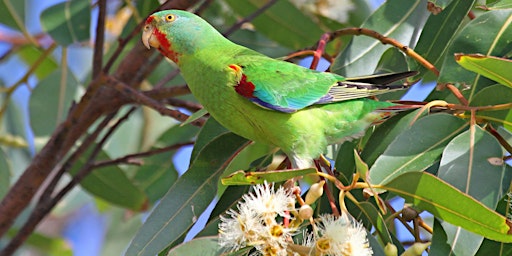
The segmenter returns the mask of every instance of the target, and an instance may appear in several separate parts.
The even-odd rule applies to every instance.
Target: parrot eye
[[[165,16],[166,21],[171,22],[175,20],[175,16],[171,14],[169,14]]]

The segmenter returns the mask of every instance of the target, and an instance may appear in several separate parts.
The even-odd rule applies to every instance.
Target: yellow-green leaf
[[[302,169],[280,170],[270,171],[256,172],[252,172],[238,171],[226,177],[221,180],[223,185],[246,185],[261,184],[265,181],[270,182],[275,182],[284,181],[296,177],[316,173],[316,168],[309,168],[307,169]]]
[[[443,220],[490,239],[505,242],[512,242],[511,228],[512,224],[507,218],[497,213],[471,197],[463,193],[447,183],[429,173],[419,172],[409,172],[401,175],[385,185],[376,186],[376,188],[383,189],[402,197],[420,209],[425,210],[437,217]]]
[[[501,58],[492,56],[486,56],[479,54],[462,54],[458,53],[460,54],[455,54],[455,58],[458,64],[466,69],[477,73],[495,81],[499,83],[507,86],[512,88],[512,61],[508,59]]]

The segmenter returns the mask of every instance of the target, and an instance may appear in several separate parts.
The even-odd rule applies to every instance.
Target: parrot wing
[[[331,73],[312,70],[291,63],[273,59],[260,55],[252,55],[236,58],[237,63],[228,66],[236,72],[237,83],[234,87],[235,91],[261,107],[283,112],[291,113],[315,104],[324,104],[366,97],[381,94],[394,89],[404,89],[403,85],[395,86],[384,84],[376,85],[367,81],[379,81],[378,77],[386,77],[386,81],[392,82],[414,74],[414,72],[403,72],[399,78],[392,79],[389,74],[347,79],[339,75]]]

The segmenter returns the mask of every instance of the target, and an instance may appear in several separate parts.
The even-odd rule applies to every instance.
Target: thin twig
[[[135,102],[150,107],[158,112],[163,115],[172,117],[182,122],[186,121],[189,116],[179,111],[166,108],[163,104],[150,98],[136,90],[128,86],[122,82],[110,76],[107,79],[107,84],[127,96]],[[197,126],[203,126],[205,121],[204,119],[199,119],[190,123]]]
[[[261,14],[277,2],[277,0],[269,0],[268,2],[254,12],[243,19],[239,21],[232,26],[226,31],[221,34],[227,37],[234,32],[240,28],[243,24],[251,21]]]
[[[178,149],[184,146],[194,145],[194,142],[187,142],[185,143],[179,143],[165,147],[161,148],[153,149],[148,151],[142,152],[126,155],[122,157],[114,159],[102,161],[99,161],[93,164],[92,164],[91,168],[95,169],[107,166],[121,164],[126,163],[130,163],[131,160],[138,158],[146,157],[149,156]]]
[[[129,111],[112,126],[103,137],[102,139],[94,148],[86,163],[65,187],[61,190],[51,199],[45,199],[35,208],[30,217],[6,247],[0,252],[0,255],[10,255],[14,253],[35,229],[37,225],[51,210],[62,198],[91,172],[92,161],[100,151],[106,141],[122,122],[124,122],[135,109],[135,107]]]
[[[327,41],[325,42],[329,42],[340,36],[345,35],[364,35],[372,37],[380,41],[384,44],[389,44],[399,49],[409,56],[417,61],[422,65],[432,72],[437,76],[439,76],[439,72],[437,68],[431,63],[418,54],[413,50],[408,47],[409,46],[404,45],[392,38],[387,37],[375,31],[369,29],[363,28],[345,28],[343,29],[337,30],[330,33]],[[317,45],[320,43],[318,41]]]
[[[445,85],[447,89],[449,89],[452,93],[459,101],[462,105],[466,106],[470,105],[469,104],[468,100],[464,97],[458,88],[454,86],[455,85],[449,83]]]

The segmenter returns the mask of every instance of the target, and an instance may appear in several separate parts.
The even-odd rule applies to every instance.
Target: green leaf
[[[49,34],[57,43],[63,46],[67,46],[73,43],[85,41],[90,38],[90,28],[91,12],[90,1],[86,0],[74,0],[70,1],[66,1],[52,6],[43,11],[41,15],[41,23],[43,30]]]
[[[504,243],[491,240],[485,238],[476,255],[479,256],[485,256],[490,255],[505,256],[512,255],[512,243]],[[509,204],[511,203],[510,200],[511,198],[507,195],[502,198],[499,202],[497,208],[496,207],[497,212],[505,216],[509,216],[511,210]],[[509,167],[509,172],[512,171]],[[446,242],[446,237],[445,240]]]
[[[503,182],[510,185],[510,175],[506,175],[506,170],[504,164],[498,165],[490,162],[490,159],[495,158],[501,159],[504,156],[499,142],[491,135],[478,126],[474,125],[471,129],[460,134],[451,141],[446,147],[443,154],[438,172],[438,177],[449,183],[458,189],[466,193],[493,210],[507,189],[500,186]],[[458,255],[474,255],[480,246],[483,237],[454,226],[448,223],[442,223],[448,238],[448,243],[452,245],[452,250]],[[504,177],[509,180],[503,181]]]
[[[178,175],[173,163],[173,157],[175,153],[175,150],[173,150],[143,158],[144,164],[138,168],[136,173],[133,179],[138,187],[145,191],[151,203],[154,203],[163,196],[177,179]],[[181,127],[177,125],[170,128],[159,137],[152,148],[152,150],[181,143],[185,143],[191,141],[193,136],[197,134],[198,128],[194,126]]]
[[[385,220],[375,206],[370,203],[366,202],[361,202],[357,204],[361,211],[372,224],[380,238],[383,243],[383,244],[392,243],[393,243],[392,239],[390,234]]]
[[[222,254],[226,250],[220,247],[216,236],[211,236],[209,237],[203,237],[194,239],[190,241],[177,246],[170,250],[167,255],[170,256],[195,255],[210,256],[217,256]]]
[[[223,185],[246,185],[263,184],[264,181],[271,182],[278,182],[287,180],[295,177],[307,175],[316,173],[316,168],[310,168],[306,169],[300,169],[280,170],[253,172],[238,171],[226,177],[221,180]]]
[[[420,0],[412,1],[388,0],[363,23],[362,27],[376,31],[385,36],[393,38],[406,45],[414,45],[414,35],[417,31],[417,27],[421,27],[428,13],[425,8],[425,2]],[[390,46],[384,45],[378,40],[372,37],[360,36],[355,36],[341,54],[336,57],[331,67],[331,71],[347,77],[371,74],[376,69],[378,62],[382,55]]]
[[[35,46],[28,45],[21,48],[20,50],[16,51],[17,54],[23,62],[30,66],[34,65],[37,60],[43,55],[43,51]],[[58,65],[56,61],[51,56],[47,56],[41,63],[40,62],[34,72],[37,78],[41,80],[45,78],[57,69]]]
[[[445,232],[439,220],[434,218],[433,230],[432,243],[430,249],[430,254],[433,255],[450,255],[451,250],[450,246],[446,243],[447,239],[446,233]]]
[[[10,180],[12,169],[11,171],[11,166],[7,157],[3,149],[0,149],[0,198],[3,198],[7,193],[10,187]]]
[[[365,181],[367,181],[367,177],[369,169],[367,164],[362,160],[356,149],[354,149],[354,157],[356,169],[356,171],[359,175],[359,177]]]
[[[233,157],[242,149],[247,145],[247,140],[231,133],[226,133],[215,138],[204,146],[200,151],[188,170],[173,185],[162,199],[133,239],[127,250],[126,255],[154,255],[165,249],[168,245],[173,243],[192,227],[197,214],[203,212],[216,195],[217,185],[218,179]]]
[[[420,209],[425,210],[437,217],[467,230],[497,241],[512,242],[512,235],[509,234],[512,224],[508,219],[490,209],[484,205],[438,178],[428,173],[416,172],[409,172],[401,175],[385,185],[379,185],[377,188],[386,190],[402,197]]]
[[[494,105],[510,103],[510,99],[512,99],[512,89],[501,85],[494,85],[484,88],[477,93],[469,105],[474,106],[490,106]],[[512,131],[512,109],[507,109],[498,110],[490,111],[477,111],[477,117],[479,118],[488,120],[498,125],[504,125],[505,128]]]
[[[193,150],[191,154],[191,163],[194,161],[198,154],[203,148],[205,146],[209,143],[215,138],[221,136],[230,132],[216,121],[214,118],[209,118],[201,129],[195,142]]]
[[[127,176],[122,169],[114,165],[110,165],[105,167],[97,169],[92,172],[81,181],[81,186],[90,193],[110,203],[133,210],[138,211],[145,210],[147,206],[148,200],[146,196]],[[85,154],[80,158],[79,158],[74,167],[69,171],[73,176],[78,172],[80,168],[86,164],[86,161],[89,154]],[[102,150],[98,155],[96,160],[110,160],[107,154]]]
[[[277,1],[276,3],[252,21],[257,31],[284,46],[294,49],[298,49],[310,46],[318,41],[323,32],[311,19],[300,11],[292,4],[288,1]],[[269,1],[263,0],[249,0],[245,1],[233,0],[226,0],[232,9],[241,16],[245,17],[253,13]]]
[[[24,22],[25,16],[25,0],[2,0],[0,3],[0,23],[8,26],[14,29],[23,30],[25,26]]]
[[[460,83],[470,85],[471,89],[463,93],[467,94],[467,98],[470,102],[475,94],[483,87],[490,85],[492,82],[473,72],[469,71],[458,65],[453,57],[455,53],[479,53],[488,56],[503,56],[510,52],[510,41],[512,41],[512,9],[506,9],[504,10],[495,10],[487,12],[470,21],[455,37],[448,48],[446,57],[442,66],[438,82],[447,83]]]
[[[464,19],[473,6],[474,0],[453,0],[446,9],[437,15],[430,15],[423,29],[417,44],[414,49],[419,54],[435,66],[439,67],[450,41],[464,21]],[[417,77],[421,77],[427,70],[424,66],[420,65],[414,60],[410,59],[411,65],[411,70],[416,70],[420,72]]]
[[[73,256],[73,251],[68,241],[62,238],[56,238],[47,236],[37,232],[35,232],[30,234],[25,243],[29,246],[36,249],[38,253],[45,255],[52,256]],[[13,237],[19,230],[10,229],[8,232],[8,237]]]
[[[474,72],[484,76],[501,84],[512,88],[512,72],[509,71],[512,70],[512,61],[507,59],[490,56],[486,56],[479,54],[455,54],[455,59],[457,63],[466,69]]]
[[[55,129],[60,122],[64,120],[75,96],[78,85],[78,82],[71,72],[67,70],[63,72],[59,70],[53,73],[44,79],[40,81],[31,94],[29,102],[30,122],[35,135],[39,137],[49,136]]]
[[[374,164],[376,160],[386,149],[395,138],[404,131],[410,128],[412,122],[416,115],[417,115],[418,111],[413,111],[411,112],[403,112],[396,115],[387,120],[382,124],[376,127],[375,131],[372,133],[361,154],[362,159],[370,166]]]
[[[440,11],[442,14],[442,11],[454,0],[430,0],[427,2],[429,2],[427,7],[434,15],[438,15]]]
[[[486,4],[488,5],[484,6],[490,10],[501,9],[511,9],[512,7],[512,1],[510,0],[498,0],[490,4]],[[489,2],[488,0],[487,2]]]
[[[204,108],[202,108],[191,115],[181,124],[180,125],[180,126],[184,126],[192,122],[197,120],[207,114],[209,112]]]
[[[356,140],[352,141],[346,141],[341,144],[338,148],[338,152],[335,161],[335,167],[338,172],[340,172],[338,179],[346,185],[350,184],[352,180],[355,169],[354,153],[357,147]]]
[[[421,172],[437,161],[443,151],[444,147],[448,144],[450,140],[467,128],[467,125],[465,121],[451,115],[445,114],[435,114],[425,117],[415,122],[412,127],[401,134],[389,145],[385,151],[375,162],[370,170],[370,181],[374,184],[385,184],[400,175],[407,172]],[[442,127],[442,129],[433,129],[433,127]]]

